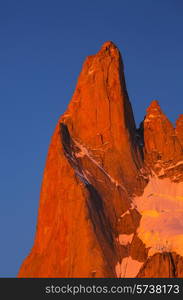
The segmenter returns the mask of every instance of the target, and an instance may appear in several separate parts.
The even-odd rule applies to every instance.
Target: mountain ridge
[[[163,113],[157,101],[152,101],[140,128],[136,128],[133,112],[127,91],[125,82],[124,67],[120,52],[113,42],[107,41],[101,48],[97,54],[87,57],[83,65],[74,94],[65,113],[59,119],[50,144],[42,184],[37,228],[34,245],[29,255],[24,261],[19,272],[18,277],[151,277],[179,277],[183,275],[182,265],[183,259],[181,250],[181,241],[183,241],[183,225],[180,220],[183,215],[182,199],[183,163],[182,133],[183,119],[182,115],[177,119],[176,129]],[[168,215],[172,212],[172,217]]]

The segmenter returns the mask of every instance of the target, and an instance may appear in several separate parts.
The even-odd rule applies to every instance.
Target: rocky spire
[[[117,228],[117,218],[131,206],[128,195],[133,193],[137,182],[138,169],[134,144],[135,126],[133,115],[126,88],[123,67],[120,52],[112,42],[106,42],[97,54],[87,57],[82,68],[75,91],[67,110],[60,119],[53,135],[49,149],[42,186],[36,238],[33,249],[21,268],[19,276],[56,276],[70,277],[74,276],[93,277],[116,277],[115,267],[121,256],[116,240]],[[133,219],[130,215],[129,222],[133,225]]]
[[[161,110],[157,101],[153,101],[149,107],[141,127],[137,132],[130,102],[127,93],[124,75],[124,69],[119,49],[111,42],[106,42],[97,54],[87,57],[79,77],[76,89],[67,110],[61,117],[55,129],[49,148],[44,174],[41,192],[37,228],[34,245],[30,253],[21,266],[18,277],[167,277],[182,277],[182,267],[183,263],[182,246],[183,226],[181,222],[183,218],[181,206],[183,177],[182,124],[183,117],[178,118],[176,130]]]
[[[164,164],[166,168],[170,166],[168,165],[175,164],[181,159],[182,155],[182,148],[180,143],[176,135],[175,129],[172,124],[166,116],[162,111],[158,103],[158,101],[154,100],[147,109],[147,113],[144,122],[144,132],[145,154],[145,159],[147,164],[153,169],[158,165]]]
[[[90,56],[86,59],[79,77],[77,86],[72,99],[66,112],[62,117],[61,122],[67,125],[70,134],[87,147],[93,149],[98,148],[97,154],[99,159],[105,166],[106,170],[109,170],[113,176],[118,178],[125,173],[124,179],[130,184],[132,175],[136,169],[134,150],[132,146],[135,132],[135,124],[131,105],[127,93],[124,75],[123,65],[120,53],[117,47],[111,42],[106,42],[101,48],[99,52],[95,55]],[[116,167],[117,153],[120,153],[121,161]],[[105,161],[107,151],[108,161]],[[114,169],[111,165],[111,161],[113,161]]]

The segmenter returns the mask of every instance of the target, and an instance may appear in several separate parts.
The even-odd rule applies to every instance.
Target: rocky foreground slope
[[[66,112],[61,116],[53,135],[49,149],[42,186],[37,229],[34,245],[30,253],[21,266],[18,277],[183,277],[183,114],[178,118],[175,128],[163,113],[157,101],[152,102],[139,129],[135,125],[133,113],[126,88],[124,74],[124,69],[119,50],[112,42],[106,42],[97,54],[87,57],[82,69],[74,94]]]

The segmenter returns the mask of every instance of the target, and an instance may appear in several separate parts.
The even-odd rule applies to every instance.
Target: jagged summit
[[[69,132],[82,144],[91,149],[101,149],[95,151],[99,161],[105,161],[106,170],[110,169],[111,173],[116,179],[123,176],[125,180],[130,186],[132,174],[137,173],[136,156],[130,152],[137,151],[130,146],[134,138],[136,127],[130,101],[127,93],[124,75],[121,65],[121,58],[119,52],[112,42],[106,42],[98,53],[87,58],[82,68],[74,94],[67,110],[60,121],[67,125]],[[124,157],[116,168],[116,164],[119,159],[118,157],[119,153]],[[108,152],[107,160],[103,157]],[[112,49],[116,52],[111,54]],[[110,164],[113,160],[113,165]]]
[[[159,111],[157,112],[161,112],[161,108],[159,104],[158,100],[153,100],[150,104],[148,108],[147,109],[147,113],[149,113],[153,111],[154,112]]]
[[[34,245],[30,253],[21,266],[18,277],[174,277],[183,277],[183,255],[182,251],[183,231],[183,208],[181,203],[183,179],[183,152],[182,148],[183,140],[183,117],[178,118],[176,130],[162,111],[157,101],[153,101],[148,109],[140,130],[136,129],[132,108],[127,92],[121,56],[117,47],[110,41],[103,44],[98,53],[87,57],[83,65],[74,94],[66,111],[59,120],[52,137],[45,168],[41,192],[37,229]]]
[[[110,41],[106,41],[106,43],[105,41],[101,47],[102,50],[115,49],[117,48],[118,50],[119,52],[119,50],[115,44],[114,42]]]
[[[101,53],[113,56],[117,56],[118,57],[120,56],[120,52],[117,46],[111,41],[108,41],[104,43],[98,53]]]

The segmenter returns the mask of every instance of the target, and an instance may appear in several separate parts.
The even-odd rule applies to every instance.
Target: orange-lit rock
[[[178,243],[173,243],[178,252],[171,250],[173,258],[176,262],[176,270],[169,271],[170,259],[163,252],[161,244],[161,254],[156,241],[150,244],[149,239],[143,237],[143,225],[146,220],[147,215],[140,201],[146,196],[145,191],[151,191],[152,173],[159,177],[160,170],[164,172],[164,177],[181,183],[181,170],[182,148],[179,136],[181,136],[178,124],[176,131],[162,112],[157,102],[152,102],[141,128],[137,131],[131,106],[126,89],[123,64],[119,50],[112,42],[106,42],[97,54],[88,57],[83,66],[74,94],[66,112],[62,115],[57,125],[50,144],[42,185],[37,228],[34,245],[30,253],[21,266],[18,277],[146,277],[159,275],[157,269],[159,264],[163,262],[165,266],[164,276],[179,276],[182,263],[182,254]],[[149,214],[151,223],[154,216],[159,216],[159,212]],[[151,261],[155,256],[156,266],[151,270]],[[173,192],[172,197],[180,197],[179,190]],[[165,184],[160,184],[163,194]],[[176,219],[178,208],[175,212]],[[176,228],[175,233],[180,232]]]
[[[151,105],[147,110],[147,114],[144,123],[144,132],[145,148],[147,155],[152,154],[151,158],[154,163],[154,158],[165,161],[174,160],[178,159],[181,154],[182,156],[182,149],[178,139],[175,134],[175,131],[173,126],[166,116],[162,113],[161,109],[157,101],[152,101]]]
[[[148,167],[152,170],[159,176],[164,177],[168,177],[173,179],[175,174],[175,170],[174,166],[176,166],[179,172],[180,168],[182,171],[182,165],[178,163],[183,160],[183,149],[181,143],[181,136],[182,138],[181,129],[181,118],[177,122],[177,128],[176,130],[166,116],[162,111],[157,101],[153,100],[151,104],[147,110],[147,114],[143,123],[144,135],[144,145],[145,162]],[[183,173],[181,172],[180,176],[181,182]]]
[[[181,143],[181,144],[183,148],[183,114],[181,114],[177,120],[176,123],[176,134],[178,138],[180,143]]]

